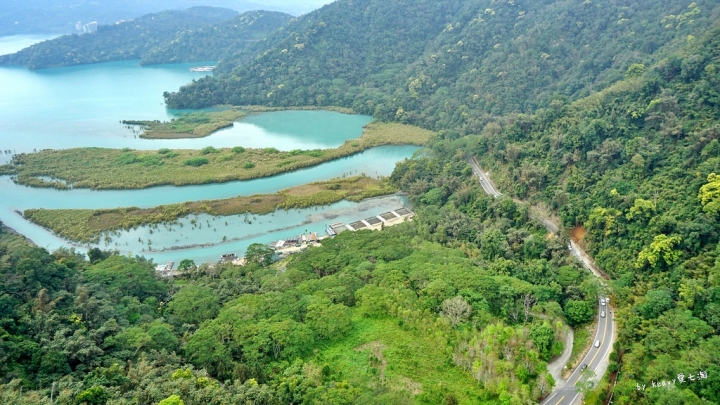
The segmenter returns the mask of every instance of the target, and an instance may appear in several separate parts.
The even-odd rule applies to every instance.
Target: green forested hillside
[[[424,154],[399,164],[390,179],[415,202],[415,221],[379,232],[347,232],[289,260],[265,267],[255,262],[246,267],[182,264],[185,273],[176,280],[157,279],[146,261],[91,251],[91,263],[67,250],[50,254],[6,234],[0,235],[0,402],[23,404],[63,403],[140,404],[172,403],[361,404],[524,404],[536,401],[554,385],[545,364],[562,349],[565,323],[578,328],[593,322],[598,294],[609,294],[620,330],[606,377],[585,396],[586,403],[599,404],[613,396],[613,404],[720,404],[720,32],[717,2],[577,1],[405,1],[341,0],[293,22],[257,45],[268,47],[246,64],[247,54],[228,59],[215,78],[202,79],[166,97],[171,107],[194,107],[220,103],[280,105],[344,105],[386,120],[406,121],[442,130]],[[611,277],[607,292],[568,255],[567,242],[572,234]],[[465,159],[475,155],[507,196],[493,199],[484,194]],[[566,230],[550,236],[537,220],[541,212],[558,215]],[[250,261],[263,257],[263,246],[251,247]],[[671,380],[671,388],[653,386]]]
[[[619,78],[631,63],[652,61],[654,53],[669,43],[706,28],[717,13],[717,2],[668,0],[660,7],[650,7],[645,1],[501,1],[479,0],[420,1],[340,0],[302,17],[269,39],[267,48],[253,63],[239,64],[229,60],[219,66],[217,77],[201,79],[165,97],[170,107],[201,107],[215,104],[312,105],[341,105],[382,119],[409,122],[433,129],[450,129],[464,133],[480,132],[489,115],[531,111],[550,102],[553,96],[576,98],[605,87]]]
[[[193,61],[213,61],[222,60],[229,57],[239,58],[252,56],[252,50],[267,36],[289,22],[292,17],[288,14],[269,11],[250,11],[230,20],[214,25],[207,25],[194,29],[180,32],[172,40],[160,44],[142,55],[141,64],[171,63]]]
[[[284,25],[291,17],[285,13],[252,11],[239,16],[234,10],[206,7],[196,7],[182,11],[165,11],[140,17],[134,20],[115,25],[101,25],[96,33],[81,35],[69,35],[37,44],[13,54],[0,56],[0,64],[25,66],[34,69],[132,59],[141,59],[142,64],[216,60],[235,53],[242,55],[266,35]]]
[[[620,330],[610,370],[620,372],[613,402],[618,404],[703,403],[720,401],[720,244],[719,198],[720,135],[720,26],[699,37],[688,37],[685,46],[653,66],[634,64],[627,71],[625,80],[574,104],[556,100],[538,114],[509,116],[489,124],[480,135],[460,139],[460,148],[479,157],[487,169],[491,167],[500,188],[519,198],[530,199],[558,212],[566,228],[582,238],[598,265],[612,277],[613,298]],[[677,383],[677,390],[655,389],[638,390],[636,385],[676,379],[679,374],[696,376],[696,380]],[[451,159],[452,144],[442,141],[445,159]],[[700,371],[707,372],[708,379],[698,379]]]
[[[254,262],[268,249],[259,245],[250,246],[248,267],[181,262],[182,276],[175,280],[157,278],[147,261],[112,255],[95,249],[89,252],[91,263],[67,249],[50,254],[4,232],[0,234],[0,344],[0,403],[49,404],[51,394],[57,403],[96,404],[155,404],[176,394],[186,405],[252,403],[277,404],[387,404],[391,403],[456,404],[532,403],[550,390],[554,382],[546,370],[546,362],[561,351],[565,333],[564,318],[574,325],[591,321],[599,285],[572,261],[561,238],[552,237],[528,218],[528,210],[508,199],[492,200],[483,194],[471,176],[462,176],[463,160],[445,168],[460,190],[450,199],[451,221],[437,229],[446,214],[429,195],[419,221],[377,231],[346,232],[286,261],[265,268]]]

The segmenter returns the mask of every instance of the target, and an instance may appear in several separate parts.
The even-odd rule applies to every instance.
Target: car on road
[[[601,315],[600,313],[601,317],[605,318],[603,317],[607,316],[605,315],[605,311],[601,311]]]
[[[603,298],[600,299],[600,304],[604,306],[605,304],[605,299]]]
[[[600,340],[596,340],[594,344],[594,347],[598,348],[600,345]]]
[[[580,370],[581,372],[587,369],[588,365],[586,364],[582,364],[582,367],[581,365]]]

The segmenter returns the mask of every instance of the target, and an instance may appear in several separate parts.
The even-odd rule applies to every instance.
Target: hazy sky
[[[297,10],[297,12],[305,13],[310,11],[321,7],[326,4],[330,3],[334,0],[249,0],[259,4],[292,10]]]

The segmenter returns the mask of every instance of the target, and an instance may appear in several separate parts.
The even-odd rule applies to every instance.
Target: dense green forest
[[[266,247],[254,245],[248,249],[249,266],[180,263],[181,275],[178,279],[157,278],[150,262],[91,249],[88,260],[69,249],[50,253],[4,231],[0,235],[0,354],[0,402],[17,404],[49,404],[51,395],[57,403],[96,404],[154,404],[180,399],[186,404],[262,403],[266,404],[509,403],[531,403],[550,391],[554,383],[546,370],[546,362],[562,350],[566,321],[575,326],[592,320],[599,284],[567,254],[566,240],[550,235],[529,217],[528,209],[508,199],[495,200],[485,196],[460,159],[435,173],[456,190],[444,207],[431,191],[423,197],[427,207],[420,209],[417,221],[379,231],[346,232],[318,247],[267,267]]]
[[[660,403],[700,403],[695,396],[720,402],[720,270],[718,170],[720,166],[720,26],[699,37],[688,37],[684,47],[653,66],[631,65],[624,80],[606,90],[572,104],[558,99],[537,115],[508,117],[488,125],[484,133],[468,141],[469,149],[495,170],[501,187],[519,197],[542,202],[558,212],[566,227],[583,226],[586,242],[597,263],[611,275],[621,331],[614,360],[620,363],[620,378],[615,390],[617,403],[655,404]],[[687,385],[688,390],[637,390],[635,385],[673,379],[678,373],[697,373],[707,370],[708,380]]]
[[[477,156],[486,168],[490,168],[501,189],[515,197],[529,200],[559,214],[566,228],[582,236],[597,264],[612,277],[611,287],[620,331],[610,365],[612,379],[618,378],[613,401],[619,404],[696,404],[720,401],[720,325],[718,318],[720,307],[720,259],[718,209],[720,183],[717,174],[720,162],[720,73],[720,28],[716,27],[700,37],[688,37],[685,46],[653,66],[634,64],[626,71],[626,79],[597,94],[570,104],[559,98],[535,115],[511,115],[487,124],[482,133],[456,139],[451,132],[435,142],[435,157],[400,164],[392,176],[420,203],[435,201],[448,207],[459,192],[441,168],[468,153]],[[473,229],[470,221],[457,221],[453,233],[472,241]],[[675,389],[651,389],[652,382],[676,380],[681,373],[687,380]],[[450,226],[446,220],[430,231],[431,238],[442,242]],[[596,393],[600,399],[610,396],[606,380]],[[700,371],[709,377],[699,380]],[[648,386],[639,391],[637,384]]]
[[[288,14],[264,11],[251,11],[243,14],[233,19],[211,26],[207,25],[196,29],[179,32],[171,41],[166,41],[151,49],[142,55],[141,64],[170,63],[192,61],[214,61],[221,60],[231,57],[238,59],[252,57],[254,49],[271,33],[279,29],[290,21],[292,17]]]
[[[377,118],[411,123],[431,129],[447,129],[463,134],[479,133],[490,117],[511,112],[531,112],[540,106],[545,106],[557,95],[577,98],[603,88],[621,78],[632,63],[651,63],[665,46],[707,28],[718,15],[718,4],[713,1],[665,1],[661,7],[649,7],[646,1],[511,0],[507,1],[474,0],[420,1],[340,0],[302,17],[268,39],[268,48],[249,64],[228,59],[219,65],[216,76],[201,79],[166,96],[166,101],[172,108],[195,108],[218,104],[256,104],[280,106],[307,105],[335,105],[349,107]]]
[[[233,10],[208,7],[196,7],[181,11],[165,11],[147,15],[119,24],[101,25],[95,33],[80,35],[67,35],[37,44],[13,54],[0,56],[0,64],[11,65],[22,65],[35,69],[122,60],[141,59],[141,64],[172,63],[194,61],[215,61],[227,56],[242,57],[270,32],[275,31],[291,19],[290,15],[278,12],[252,11],[239,15]]]
[[[569,256],[566,246],[571,232],[610,276],[609,287],[619,331],[607,375],[585,398],[587,403],[600,403],[613,395],[613,404],[720,404],[720,31],[716,1],[668,1],[654,7],[643,1],[408,1],[341,0],[293,21],[258,44],[254,61],[247,53],[227,57],[215,77],[198,80],[165,98],[172,108],[224,104],[347,106],[381,120],[407,122],[440,131],[424,154],[398,164],[390,180],[415,203],[415,221],[379,232],[346,232],[286,261],[268,265],[266,247],[251,245],[249,267],[182,262],[179,279],[157,279],[148,261],[92,250],[88,260],[68,250],[49,253],[6,233],[0,235],[0,402],[23,404],[51,403],[124,404],[218,403],[313,404],[330,403],[523,404],[536,402],[554,386],[545,364],[562,350],[566,324],[579,328],[594,320],[597,296],[604,288]],[[507,196],[495,200],[484,194],[466,161],[475,155]],[[557,214],[566,230],[550,236],[536,217],[537,210]],[[653,386],[660,381],[673,381],[670,388]]]

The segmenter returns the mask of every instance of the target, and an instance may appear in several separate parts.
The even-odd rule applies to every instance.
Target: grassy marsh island
[[[139,127],[144,131],[140,134],[140,138],[157,139],[196,138],[205,137],[221,129],[225,128],[232,127],[234,122],[247,115],[247,113],[236,109],[223,110],[225,111],[208,112],[200,111],[183,114],[169,121],[149,120],[123,120],[122,123],[129,126]]]
[[[51,230],[58,235],[75,242],[90,243],[98,243],[103,232],[132,228],[148,224],[171,223],[184,216],[203,213],[218,216],[224,216],[248,213],[253,214],[266,214],[279,209],[302,208],[319,205],[331,204],[342,200],[359,201],[368,198],[396,193],[398,191],[385,180],[378,180],[363,176],[354,177],[317,182],[282,190],[274,194],[262,194],[225,199],[187,202],[144,209],[134,207],[111,209],[26,209],[23,214],[26,219]]]
[[[14,180],[20,184],[37,187],[108,189],[138,189],[163,185],[190,185],[254,179],[292,171],[358,153],[375,146],[388,145],[426,145],[435,133],[418,127],[395,123],[372,122],[366,126],[360,138],[347,141],[336,149],[279,151],[275,148],[253,149],[240,147],[219,149],[209,146],[200,150],[172,150],[163,148],[157,151],[142,151],[128,149],[81,148],[58,150],[44,150],[39,152],[15,155],[10,165],[0,166],[0,172],[16,176]]]

